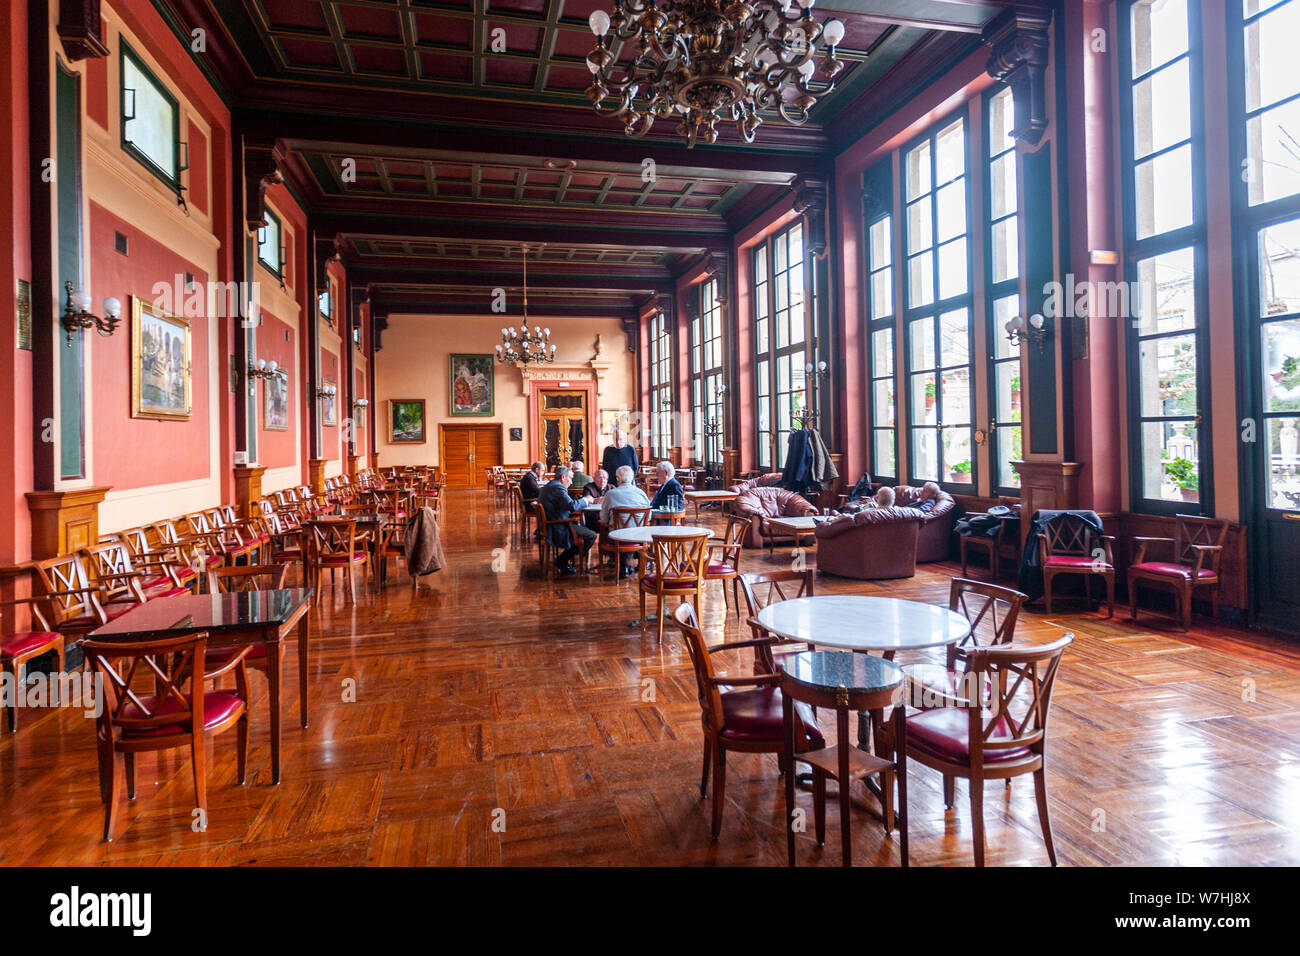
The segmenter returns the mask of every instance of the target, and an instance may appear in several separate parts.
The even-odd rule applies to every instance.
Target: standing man
[[[572,470],[567,466],[556,466],[553,480],[542,487],[539,500],[546,514],[548,526],[548,539],[553,548],[560,550],[554,561],[556,567],[563,576],[577,573],[571,562],[580,550],[586,551],[597,537],[596,533],[579,522],[575,526],[564,520],[575,511],[575,504],[568,491],[572,481]],[[575,532],[579,540],[574,540]]]
[[[609,475],[616,476],[619,468],[623,466],[629,466],[635,475],[639,468],[639,461],[634,447],[626,442],[626,436],[622,426],[615,425],[612,435],[612,443],[604,449],[601,466]]]

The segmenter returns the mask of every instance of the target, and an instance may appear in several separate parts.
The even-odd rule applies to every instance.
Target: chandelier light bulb
[[[810,79],[815,71],[815,65],[812,59],[805,60],[799,67],[798,72],[806,79]]]
[[[593,75],[599,72],[599,66],[590,59],[585,60],[588,69]]]
[[[268,363],[269,370],[272,374],[276,373],[279,367],[277,362],[273,360]]]
[[[608,31],[610,26],[610,18],[608,13],[601,9],[596,9],[589,15],[589,26],[593,33],[598,38],[603,38]]]
[[[549,338],[550,334],[550,329],[545,327],[542,331],[543,337]]]
[[[72,293],[71,299],[75,307],[82,312],[88,312],[93,304],[93,299],[90,293],[83,290],[77,290]]]
[[[831,46],[837,46],[843,38],[845,33],[845,27],[842,21],[833,19],[825,23],[823,35],[827,43]]]
[[[1030,317],[1029,324],[1036,330],[1042,329],[1044,324],[1044,317],[1040,314],[1036,313]]]
[[[264,371],[267,366],[266,359],[259,359],[256,364],[257,369],[260,371]]]
[[[104,301],[104,311],[106,316],[110,318],[115,319],[119,317],[121,312],[121,303],[119,299],[115,297],[107,297]]]

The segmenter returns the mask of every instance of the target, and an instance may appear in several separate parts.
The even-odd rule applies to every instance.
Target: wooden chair
[[[647,527],[650,522],[650,507],[611,507],[609,511],[609,524],[602,531],[599,541],[599,546],[602,552],[611,553],[614,559],[616,577],[622,578],[622,563],[625,555],[636,555],[640,565],[647,549],[646,544],[619,542],[609,537],[609,532],[626,528]]]
[[[195,512],[184,516],[189,533],[192,537],[202,540],[208,549],[223,558],[223,563],[235,563],[241,558],[248,560],[257,549],[256,545],[244,541],[236,529],[219,530],[213,526],[212,518],[207,513]]]
[[[1053,642],[1038,646],[1011,644],[971,649],[966,665],[973,678],[967,685],[980,691],[976,696],[953,699],[952,705],[918,712],[906,719],[906,756],[948,777],[963,777],[969,781],[975,866],[984,866],[983,790],[985,781],[1033,773],[1040,826],[1051,865],[1056,866],[1048,809],[1045,776],[1046,731],[1051,695],[1061,656],[1075,637],[1069,633]]]
[[[720,833],[725,796],[726,751],[782,754],[785,747],[785,728],[779,676],[774,674],[728,677],[714,669],[713,655],[756,646],[759,642],[752,640],[730,642],[709,646],[701,633],[693,605],[683,602],[674,612],[673,618],[685,641],[695,673],[704,739],[703,763],[700,790],[701,799],[707,792],[710,770],[713,776],[712,835],[716,839]],[[818,749],[824,745],[824,739],[806,706],[796,705],[796,752]],[[791,772],[779,756],[783,772]]]
[[[738,593],[739,570],[745,536],[751,522],[748,517],[736,515],[726,515],[727,527],[722,542],[709,542],[708,549],[710,554],[705,573],[705,579],[709,581],[717,580],[721,581],[724,598],[724,608],[727,604],[727,584],[731,583],[732,593],[732,600],[737,616],[740,617],[740,603]]]
[[[990,577],[995,583],[1000,575],[1001,559],[1006,556],[1018,561],[1020,556],[1019,537],[1005,535],[1007,521],[998,520],[996,524],[996,532],[991,536],[987,535],[965,534],[959,536],[959,544],[962,569],[962,578],[968,578],[968,550],[986,551],[989,557]],[[1019,514],[1019,499],[999,495],[997,505],[1014,509]]]
[[[577,556],[581,571],[587,569],[587,550],[581,547],[581,540],[574,529],[582,519],[581,513],[571,513],[563,519],[551,519],[546,515],[544,507],[539,500],[531,503],[538,524],[539,534],[538,542],[539,548],[539,559],[543,576],[553,568],[554,548],[549,539],[549,531],[555,525],[568,524],[572,541],[580,546]]]
[[[1046,613],[1052,614],[1052,581],[1058,575],[1083,575],[1087,584],[1086,593],[1089,608],[1091,608],[1091,583],[1094,577],[1102,577],[1106,587],[1107,617],[1113,616],[1114,604],[1114,577],[1113,536],[1098,533],[1077,515],[1062,514],[1046,523],[1038,539],[1038,546],[1043,579]]]
[[[63,634],[52,632],[41,608],[44,600],[36,598],[20,598],[10,601],[0,601],[0,607],[14,607],[25,604],[30,610],[34,629],[7,635],[0,633],[0,674],[11,674],[11,686],[16,697],[22,684],[24,665],[29,661],[52,651],[57,655],[57,672],[62,673],[65,665],[65,647]],[[18,717],[17,699],[12,699],[7,708],[10,733],[17,731]]]
[[[169,562],[147,558],[133,559],[130,551],[125,542],[110,542],[87,547],[81,551],[100,590],[99,599],[105,607],[123,602],[139,604],[154,598],[175,596],[193,593],[191,587],[183,585]]]
[[[209,572],[209,593],[233,593],[284,589],[288,568],[287,564],[249,565],[215,568]],[[271,665],[268,644],[261,643],[239,647],[219,647],[207,651],[204,680],[214,680],[228,671],[227,665],[237,652],[243,654],[247,666],[260,671],[265,675]]]
[[[387,520],[378,531],[379,536],[375,552],[374,560],[380,564],[378,572],[382,580],[387,578],[387,565],[390,558],[395,558],[400,567],[406,563],[406,533],[407,521],[395,519]]]
[[[80,555],[63,555],[33,562],[32,566],[47,599],[48,619],[51,629],[74,641],[109,621],[126,613],[137,605],[125,602],[112,605],[111,612],[100,603],[98,586],[93,585]]]
[[[642,622],[646,617],[646,596],[655,595],[658,622],[658,640],[662,643],[665,600],[669,597],[676,597],[684,604],[689,595],[697,603],[702,593],[707,557],[708,534],[702,532],[686,536],[667,536],[652,534],[650,547],[640,566],[639,585]]]
[[[1220,577],[1218,568],[1228,527],[1227,521],[1205,517],[1176,515],[1175,537],[1134,537],[1137,548],[1134,562],[1128,567],[1127,576],[1131,620],[1137,619],[1137,584],[1142,581],[1173,591],[1184,632],[1190,629],[1193,596],[1197,588],[1210,588],[1213,615],[1217,620]],[[1151,545],[1168,545],[1171,561],[1149,561],[1145,553]]]
[[[154,538],[154,550],[166,552],[173,552],[183,557],[187,565],[195,571],[194,585],[201,586],[205,582],[207,569],[226,563],[226,559],[217,536],[210,534],[197,535],[181,529],[176,520],[164,519],[154,523],[151,528]]]
[[[319,598],[321,571],[328,568],[331,575],[331,588],[334,584],[336,570],[343,569],[347,580],[347,595],[354,604],[356,600],[356,569],[359,565],[364,571],[367,584],[369,579],[369,554],[358,542],[357,525],[355,520],[315,521],[308,526],[311,530],[306,564],[311,587],[316,587]]]
[[[776,601],[815,595],[815,568],[806,567],[802,570],[786,569],[740,574],[738,581],[747,609],[747,622],[758,644],[755,651],[754,674],[777,674],[776,658],[781,655],[773,649],[780,647],[783,653],[797,652],[804,649],[815,650],[815,646],[798,644],[772,634],[758,623],[757,616],[764,607]]]
[[[248,692],[244,659],[249,649],[241,648],[213,678],[232,671],[236,676],[236,690],[205,693],[203,680],[193,680],[187,694],[181,682],[158,665],[157,660],[175,660],[179,666],[170,673],[205,674],[207,633],[202,632],[158,641],[122,643],[87,641],[84,645],[90,665],[103,677],[104,697],[97,732],[101,794],[105,807],[104,841],[112,841],[119,814],[121,789],[117,769],[117,754],[123,754],[128,798],[135,799],[135,754],[188,746],[193,769],[197,807],[206,814],[206,738],[237,724],[237,754],[239,783],[246,781],[248,725],[246,704]],[[152,677],[154,693],[140,695],[135,688],[137,677]]]

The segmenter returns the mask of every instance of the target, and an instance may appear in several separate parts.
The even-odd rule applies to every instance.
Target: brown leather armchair
[[[762,547],[767,543],[769,532],[767,521],[772,518],[807,516],[817,514],[817,509],[800,494],[773,485],[751,487],[740,492],[738,497],[729,503],[730,513],[750,518],[750,525],[743,540],[744,547]]]
[[[880,509],[867,509],[852,515],[842,515],[820,524],[813,530],[817,540],[817,568],[822,572],[858,579],[888,579],[914,576],[917,561],[919,536],[926,516],[916,508],[895,507]]]
[[[778,486],[783,476],[781,472],[772,472],[759,475],[753,478],[742,480],[731,486],[728,490],[740,493],[753,488]]]
[[[923,521],[919,530],[916,561],[922,563],[946,560],[950,557],[953,526],[956,518],[956,501],[947,491],[940,490],[935,508],[927,514],[910,507],[905,509],[922,514]],[[921,499],[921,488],[914,486],[895,486],[895,507],[908,506]]]

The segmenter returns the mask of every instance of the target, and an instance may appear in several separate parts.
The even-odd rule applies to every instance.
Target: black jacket
[[[545,511],[548,523],[548,538],[551,545],[562,550],[568,549],[573,544],[571,530],[567,523],[551,524],[551,522],[561,521],[575,510],[576,505],[567,488],[560,481],[552,481],[541,488],[539,498],[540,503]]]
[[[619,447],[610,444],[604,449],[601,467],[608,473],[610,484],[615,484],[617,480],[616,475],[618,468],[624,465],[631,467],[635,473],[639,469],[639,463],[635,447],[630,444]]]
[[[519,484],[524,501],[531,501],[539,498],[540,486],[535,473],[530,470],[523,475],[519,482]]]
[[[684,491],[681,485],[674,476],[662,485],[661,485],[651,503],[651,508],[659,508],[666,507],[667,498],[673,495],[682,498],[684,503]]]
[[[1055,519],[1077,520],[1099,534],[1103,532],[1102,521],[1095,511],[1078,509],[1074,510],[1038,510],[1033,513],[1025,540],[1018,582],[1018,589],[1027,595],[1029,601],[1034,601],[1043,595],[1043,580],[1038,541],[1047,524]]]

